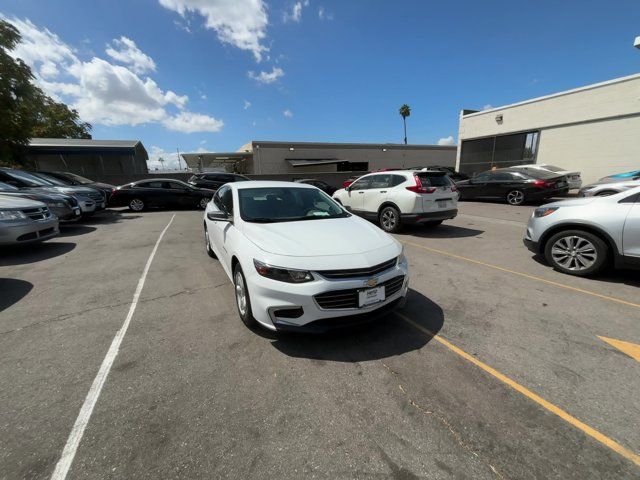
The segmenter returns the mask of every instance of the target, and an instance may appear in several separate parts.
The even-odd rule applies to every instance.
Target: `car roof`
[[[132,184],[136,184],[148,182],[153,182],[157,181],[166,182],[176,181],[182,183],[187,183],[184,181],[179,179],[171,178],[146,178],[148,179],[144,179],[133,182],[130,183]]]
[[[240,182],[227,184],[232,188],[236,189],[261,188],[287,187],[294,188],[306,188],[315,189],[316,187],[307,184],[294,182],[278,181],[255,181],[254,180],[247,182]]]

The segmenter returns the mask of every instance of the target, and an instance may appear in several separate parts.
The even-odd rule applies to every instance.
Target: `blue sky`
[[[228,0],[5,0],[0,7],[0,15],[18,25],[26,41],[18,52],[33,67],[44,90],[78,108],[82,116],[94,125],[93,138],[141,139],[153,157],[175,158],[174,151],[234,151],[251,139],[266,140],[370,142],[401,142],[403,136],[398,107],[407,102],[413,109],[407,128],[410,143],[456,142],[459,110],[500,105],[639,72],[640,51],[632,47],[634,37],[640,34],[640,4],[637,0],[599,1],[588,0],[415,2],[302,0],[298,1]]]

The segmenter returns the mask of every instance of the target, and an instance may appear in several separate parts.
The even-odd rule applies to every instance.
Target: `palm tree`
[[[163,172],[165,169],[165,159],[163,157],[159,157],[158,161],[159,161],[162,167]]]
[[[399,114],[402,116],[404,125],[404,140],[405,146],[407,143],[406,120],[406,117],[409,117],[411,113],[411,109],[409,105],[405,104],[403,104],[399,109]]]

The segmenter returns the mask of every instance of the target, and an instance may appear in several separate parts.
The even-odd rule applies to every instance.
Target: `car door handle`
[[[359,191],[358,194],[363,194],[364,192],[363,191]]]
[[[387,191],[385,190],[380,190],[379,193],[387,193]]]

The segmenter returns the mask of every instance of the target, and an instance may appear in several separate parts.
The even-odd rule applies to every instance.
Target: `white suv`
[[[445,172],[433,171],[396,170],[369,174],[361,177],[348,187],[335,192],[332,197],[352,213],[377,222],[384,231],[397,232],[402,224],[417,223],[434,226],[439,225],[444,220],[454,218],[457,214],[457,202],[459,194],[455,185]]]

